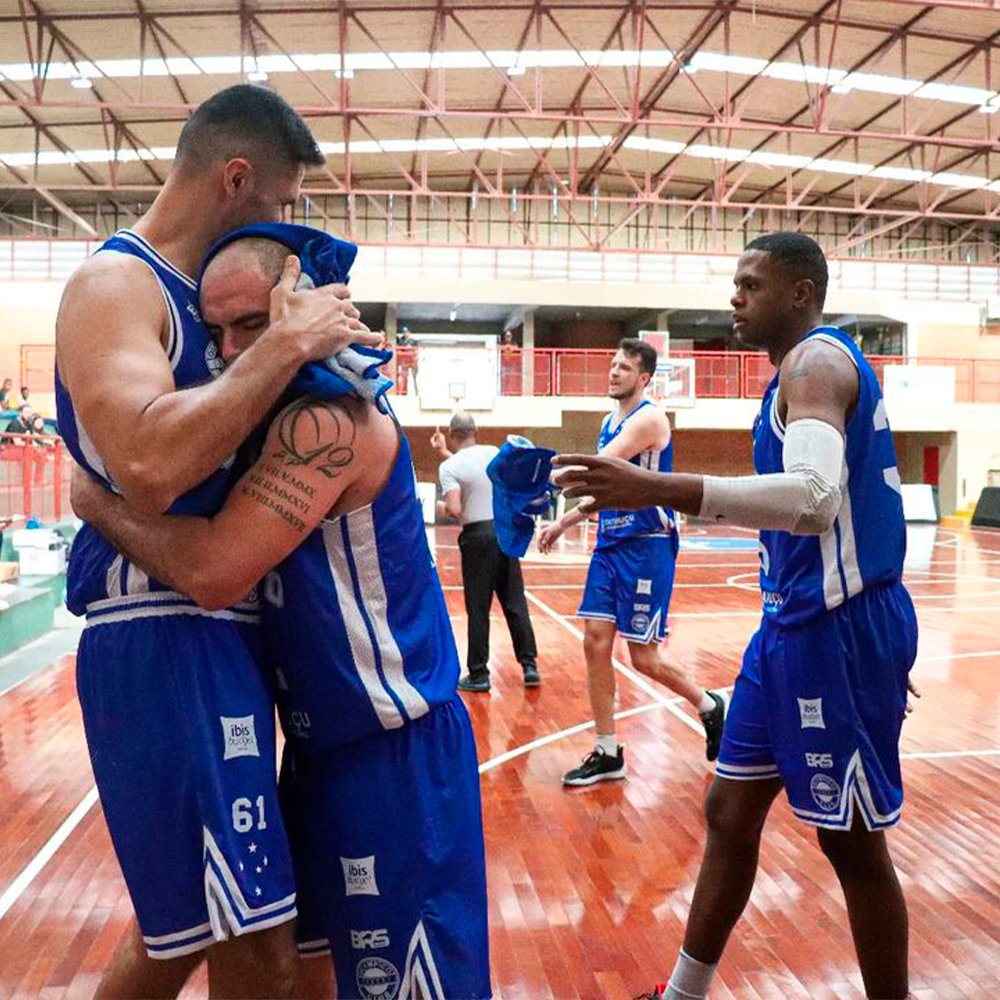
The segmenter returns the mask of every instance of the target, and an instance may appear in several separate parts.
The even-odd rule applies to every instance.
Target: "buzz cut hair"
[[[652,375],[656,373],[657,357],[657,352],[649,343],[637,338],[622,338],[618,344],[618,350],[631,358],[639,357],[640,371]]]
[[[325,158],[305,121],[282,97],[267,88],[250,84],[238,84],[220,91],[200,104],[185,123],[178,140],[175,161],[179,169],[189,171],[200,170],[214,163],[242,156],[259,167],[271,163],[287,166],[319,167],[325,163]]]
[[[765,252],[771,256],[792,280],[797,281],[807,279],[813,283],[815,290],[815,300],[820,307],[824,305],[828,282],[828,265],[824,254],[818,243],[804,234],[793,232],[778,232],[755,238],[746,245],[745,250]]]
[[[474,419],[469,413],[462,411],[457,411],[452,417],[449,423],[449,432],[456,437],[463,439],[473,436],[476,432],[476,424]]]
[[[275,278],[280,277],[286,258],[294,253],[292,249],[280,241],[263,237],[250,236],[237,239],[223,247],[209,262],[205,269],[205,274],[214,269],[229,266],[243,266],[248,259],[258,266],[262,273]]]

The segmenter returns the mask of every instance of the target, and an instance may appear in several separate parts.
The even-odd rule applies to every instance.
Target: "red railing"
[[[500,358],[500,395],[568,396],[603,396],[606,392],[613,350],[528,349]],[[774,369],[766,355],[753,352],[720,352],[671,352],[671,358],[693,359],[695,363],[695,397],[705,399],[759,399],[774,375]],[[955,373],[955,400],[959,403],[1000,403],[1000,359],[951,359],[877,356],[867,356],[881,383],[885,367],[891,365],[913,365],[954,368]],[[533,385],[528,384],[528,371],[533,373]]]
[[[0,437],[0,519],[12,521],[16,526],[31,517],[48,522],[55,522],[71,514],[69,499],[71,462],[62,439],[55,436],[2,433]]]

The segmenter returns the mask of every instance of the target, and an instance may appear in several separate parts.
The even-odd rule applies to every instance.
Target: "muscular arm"
[[[102,488],[80,470],[74,472],[73,505],[79,515],[91,523],[121,551],[148,572],[209,609],[224,608],[240,600],[262,576],[297,547],[363,473],[356,451],[356,423],[349,409],[341,404],[305,399],[289,405],[272,423],[260,458],[235,486],[222,510],[213,518],[145,514]]]
[[[842,462],[844,427],[858,396],[858,375],[852,361],[840,350],[822,342],[808,341],[791,351],[782,364],[780,406],[786,413],[785,472],[765,475],[740,477],[707,477],[689,474],[661,474],[638,468],[619,459],[573,455],[557,456],[554,465],[584,467],[581,472],[569,467],[556,478],[570,496],[593,496],[594,502],[587,509],[618,508],[634,509],[659,504],[688,513],[757,529],[772,528],[806,534],[820,534],[831,525],[839,505],[839,473],[832,435],[839,435]],[[807,426],[821,455],[817,458],[801,448]],[[802,424],[789,434],[793,425],[804,420],[814,424]]]
[[[60,374],[74,401],[76,412],[117,486],[137,506],[153,512],[163,511],[180,495],[204,480],[235,451],[307,359],[330,356],[352,339],[366,344],[372,336],[356,320],[356,309],[343,299],[342,285],[305,293],[293,292],[299,265],[289,266],[271,297],[271,327],[217,379],[196,387],[177,390],[161,339],[167,322],[164,299],[150,270],[138,259],[116,254],[99,254],[87,262],[68,283],[57,318],[57,345]]]

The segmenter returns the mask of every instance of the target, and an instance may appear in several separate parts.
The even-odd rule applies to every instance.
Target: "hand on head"
[[[288,255],[281,276],[271,293],[270,318],[272,328],[277,326],[287,335],[297,340],[306,360],[322,360],[333,356],[352,343],[372,347],[379,346],[380,334],[372,333],[360,318],[360,313],[351,301],[349,288],[342,284],[331,284],[308,290],[295,291],[301,272],[300,261],[295,255]]]

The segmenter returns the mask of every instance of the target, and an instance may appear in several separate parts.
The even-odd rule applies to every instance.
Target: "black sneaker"
[[[582,762],[579,766],[567,772],[563,778],[563,784],[571,786],[586,786],[604,780],[611,780],[624,778],[626,774],[626,768],[624,760],[623,746],[619,745],[615,755],[610,755],[599,747],[595,748]]]
[[[728,702],[724,695],[708,690],[707,695],[715,702],[715,707],[708,712],[700,715],[701,722],[705,730],[706,740],[706,756],[708,761],[715,761],[719,754]]]
[[[536,663],[532,662],[528,662],[523,665],[523,679],[525,687],[538,687],[541,683],[541,677]]]
[[[457,686],[459,690],[467,692],[489,692],[491,689],[491,683],[488,673],[477,673],[468,674],[459,680]]]

